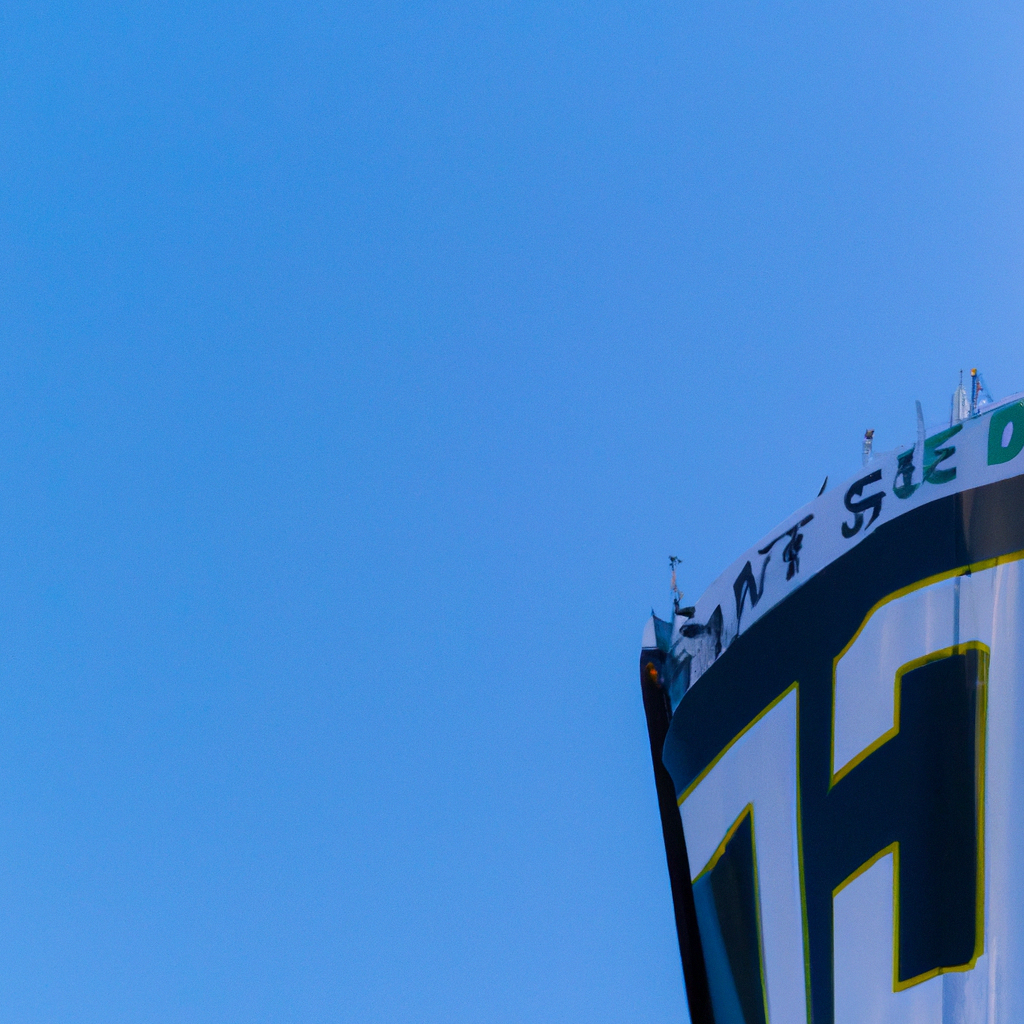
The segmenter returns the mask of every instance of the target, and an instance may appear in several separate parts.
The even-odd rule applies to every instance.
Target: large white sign
[[[1024,1019],[1024,403],[1017,398],[871,462],[861,475],[809,505],[736,562],[699,601],[695,617],[648,627],[644,646],[659,653],[657,680],[670,694],[671,720],[661,757],[674,783],[687,849],[693,898],[715,1024],[1013,1024]]]

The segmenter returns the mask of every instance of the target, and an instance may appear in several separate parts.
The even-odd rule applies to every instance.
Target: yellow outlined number
[[[918,582],[889,595],[872,608],[852,638],[833,661],[832,686],[832,729],[830,759],[830,790],[872,755],[899,735],[901,729],[903,680],[906,675],[930,664],[973,651],[977,657],[977,677],[974,730],[974,788],[976,851],[975,923],[974,947],[971,957],[964,963],[936,967],[908,978],[900,978],[900,842],[894,841],[872,855],[833,889],[833,900],[844,889],[888,854],[893,853],[893,934],[892,938],[893,992],[902,991],[944,973],[972,970],[984,949],[984,844],[985,760],[987,708],[987,680],[990,649],[979,641],[966,642],[935,651],[900,666],[894,677],[894,722],[892,726],[835,772],[835,737],[836,669],[840,660],[848,651],[879,608],[909,593],[962,574],[963,568]]]

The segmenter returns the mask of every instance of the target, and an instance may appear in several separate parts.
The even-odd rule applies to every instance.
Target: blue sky
[[[939,420],[961,369],[980,365],[995,396],[1024,388],[1024,16],[1014,5],[401,3],[108,4],[101,1],[10,9],[3,14],[0,122],[0,503],[0,1020],[7,1022],[677,1022],[686,1015],[636,672],[641,629],[651,606],[668,611],[668,555],[683,557],[680,583],[690,598],[782,517],[857,467],[865,426],[883,449],[914,437],[914,399]]]

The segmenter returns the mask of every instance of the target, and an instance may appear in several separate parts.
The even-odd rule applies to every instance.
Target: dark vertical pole
[[[659,650],[651,649],[642,651],[640,664],[641,686],[650,742],[656,787],[685,983],[692,1024],[714,1024],[710,995],[697,921],[684,835],[673,782],[662,761],[661,755],[671,718],[671,708],[667,692],[661,684],[666,654]]]

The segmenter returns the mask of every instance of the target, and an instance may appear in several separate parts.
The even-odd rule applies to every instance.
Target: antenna
[[[679,589],[677,583],[676,567],[683,561],[678,556],[669,556],[669,562],[672,574],[670,588],[673,598],[673,610],[675,616],[681,616],[685,618],[692,618],[695,612],[694,607],[681,607],[681,602],[683,595]]]
[[[872,455],[874,429],[866,429],[864,436],[862,454],[862,463],[865,467],[871,461]]]
[[[963,384],[963,370],[961,370],[959,383],[952,396],[951,403],[950,426],[962,421],[971,414],[971,401]]]
[[[977,375],[977,400],[979,413],[982,406],[987,404],[991,404],[994,400],[987,386],[982,373],[979,371]]]
[[[680,602],[682,595],[678,588],[677,581],[676,567],[681,563],[681,559],[676,556],[670,556],[669,561],[671,572],[671,578],[670,591],[673,597],[674,612],[678,615]]]

